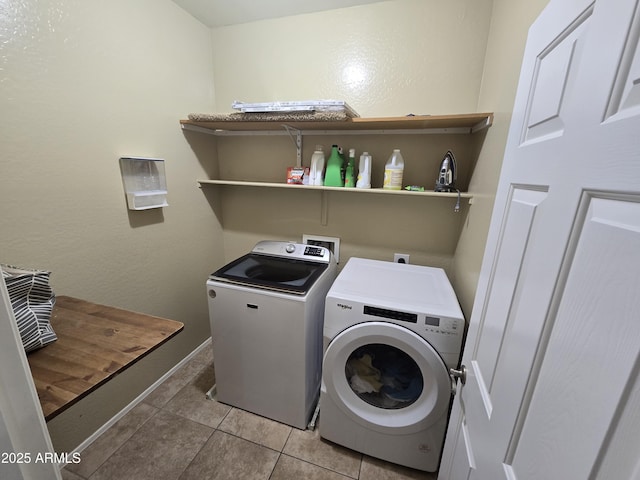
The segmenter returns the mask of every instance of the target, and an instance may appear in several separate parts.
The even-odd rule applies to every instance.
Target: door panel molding
[[[513,185],[511,190],[504,218],[504,222],[499,241],[499,247],[496,253],[494,265],[491,275],[488,299],[481,318],[482,329],[478,339],[473,368],[480,371],[476,377],[480,383],[479,387],[485,401],[490,399],[495,373],[505,340],[510,331],[510,323],[513,319],[514,303],[518,298],[516,293],[519,289],[521,270],[526,258],[529,241],[539,207],[545,200],[548,194],[546,186]],[[492,406],[487,402],[484,407],[490,418]],[[505,237],[510,242],[504,242]],[[494,280],[500,278],[499,283]]]
[[[591,465],[582,458],[568,458],[566,476],[570,472],[578,478],[591,478],[606,454],[600,450],[600,445],[607,445],[607,437],[619,427],[620,413],[636,380],[640,351],[640,325],[617,334],[611,331],[611,320],[607,315],[610,304],[625,305],[629,316],[640,310],[640,301],[636,291],[637,283],[624,287],[615,283],[620,272],[640,272],[640,258],[635,254],[640,243],[640,196],[614,192],[584,190],[547,318],[544,323],[540,344],[505,460],[505,464],[511,464],[516,475],[521,468],[529,479],[533,472],[542,478],[549,474],[543,465],[533,465],[532,450],[540,456],[542,448],[560,448],[561,439],[581,443],[580,452],[591,449]],[[540,411],[539,402],[537,409],[532,407],[535,396],[552,398],[566,396],[577,399],[588,398],[599,407],[588,416],[589,422],[571,412]],[[624,362],[608,360],[602,351],[615,351],[617,357],[626,357]],[[534,425],[526,420],[533,413],[536,419],[548,419]],[[557,371],[556,365],[568,365],[565,370]],[[560,317],[564,319],[558,328],[555,320]],[[623,323],[628,326],[633,320],[629,318]],[[532,444],[532,438],[537,438],[537,445]]]
[[[605,116],[604,120],[615,120],[617,116],[625,118],[631,115],[637,115],[640,111],[640,52],[639,48],[640,36],[640,6],[636,3],[629,26],[624,48],[612,90],[611,97]]]
[[[524,127],[520,144],[527,144],[562,136],[564,132],[565,123],[561,112],[572,73],[576,63],[574,59],[577,54],[578,45],[587,29],[587,22],[593,12],[593,4],[587,10],[579,15],[568,27],[547,46],[543,49],[536,59],[525,116]]]

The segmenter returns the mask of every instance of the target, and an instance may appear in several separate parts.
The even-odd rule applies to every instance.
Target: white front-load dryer
[[[446,431],[452,391],[449,368],[456,367],[459,361],[465,324],[456,296],[443,269],[356,258],[351,258],[329,290],[325,303],[324,348],[319,430],[321,437],[365,454],[402,465],[426,471],[437,471]]]

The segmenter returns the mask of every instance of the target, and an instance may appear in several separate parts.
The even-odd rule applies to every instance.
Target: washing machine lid
[[[249,253],[228,264],[212,274],[210,279],[255,288],[299,295],[305,295],[328,267],[328,263],[293,258],[289,258],[259,253]]]
[[[427,341],[407,328],[388,322],[364,322],[349,327],[336,336],[328,345],[323,362],[323,385],[331,399],[345,415],[366,428],[384,433],[398,435],[415,433],[426,429],[447,414],[451,396],[451,383],[448,371],[441,357]]]

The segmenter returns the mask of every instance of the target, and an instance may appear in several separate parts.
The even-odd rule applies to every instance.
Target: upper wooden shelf
[[[212,134],[218,131],[225,132],[274,131],[282,130],[285,125],[298,130],[307,131],[327,131],[332,130],[343,131],[408,130],[451,129],[471,133],[490,126],[493,120],[493,113],[475,113],[471,114],[437,115],[408,116],[402,117],[353,118],[343,121],[318,122],[310,121],[291,122],[265,121],[201,121],[181,120],[180,122],[183,128],[200,130],[201,129],[210,130]]]

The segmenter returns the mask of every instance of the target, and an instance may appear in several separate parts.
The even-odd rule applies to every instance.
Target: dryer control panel
[[[370,259],[351,257],[332,285],[326,297],[323,336],[329,341],[349,326],[367,322],[384,321],[397,324],[417,334],[427,341],[442,357],[450,368],[457,366],[465,329],[465,320],[454,291],[443,269],[410,264],[400,264]]]
[[[457,335],[463,330],[464,326],[463,321],[460,319],[422,315],[415,313],[401,311],[382,308],[370,305],[363,305],[363,314],[370,315],[400,322],[413,324],[417,327],[423,326],[426,332],[443,334],[444,335]]]
[[[459,319],[436,317],[430,316],[425,316],[424,324],[426,332],[439,333],[446,335],[457,335],[463,331],[464,325],[462,325],[462,321]]]

